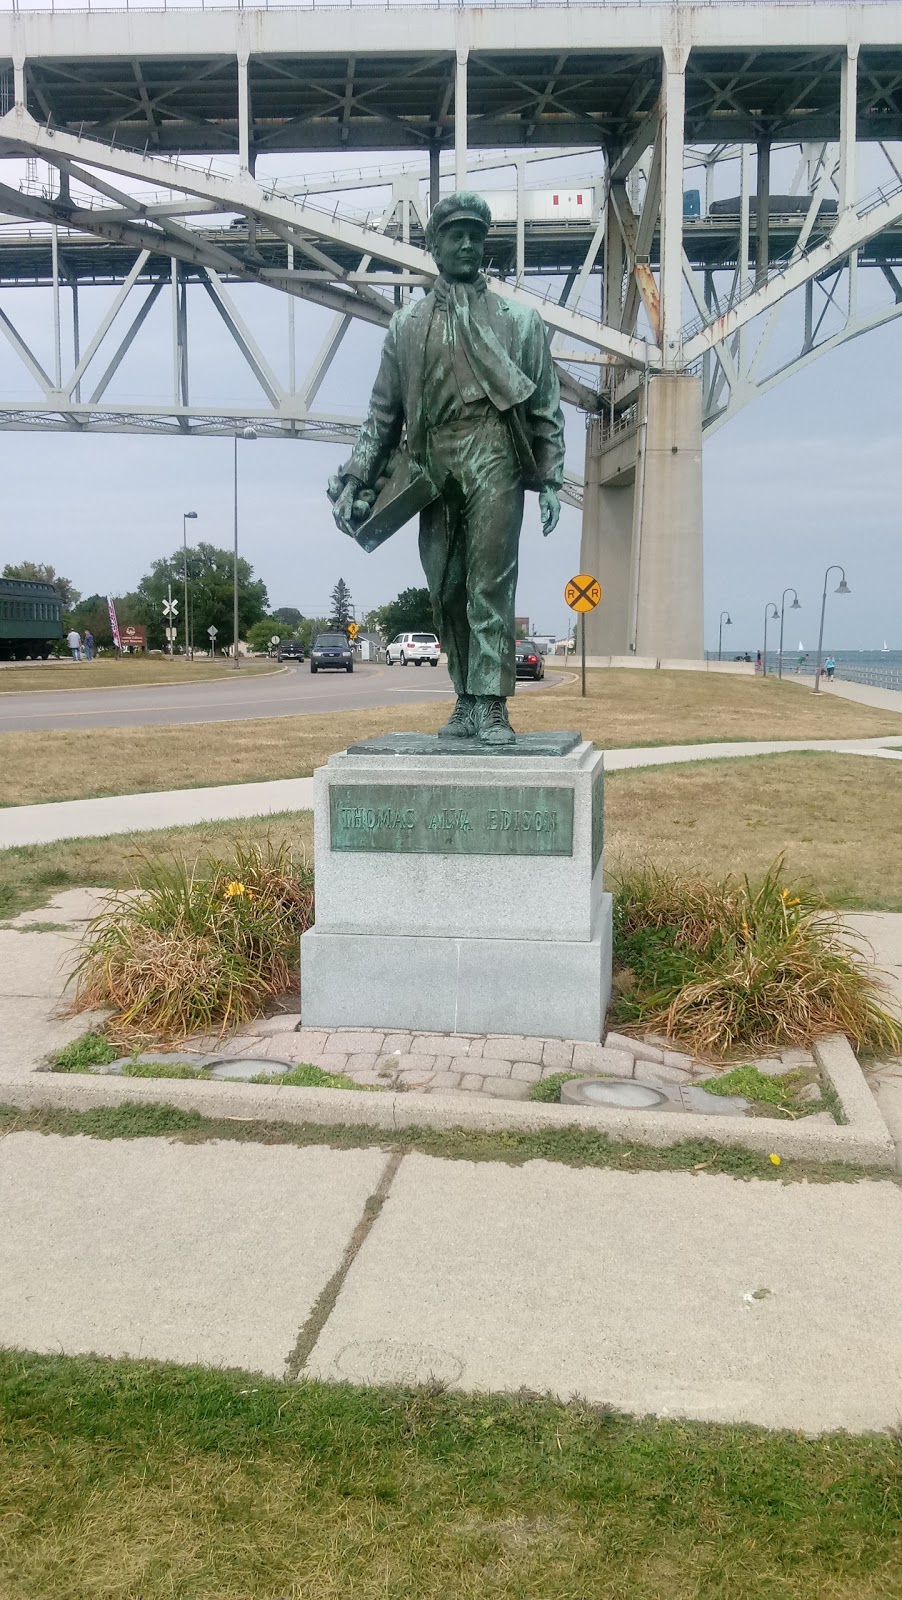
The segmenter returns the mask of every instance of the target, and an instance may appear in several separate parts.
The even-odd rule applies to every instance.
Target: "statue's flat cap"
[[[474,192],[460,191],[444,197],[434,207],[429,218],[426,231],[426,245],[430,250],[438,233],[451,223],[464,220],[476,223],[486,231],[490,228],[492,220],[491,213],[488,205],[482,197]]]

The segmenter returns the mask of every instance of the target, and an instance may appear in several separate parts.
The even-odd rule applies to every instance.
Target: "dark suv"
[[[353,657],[347,636],[339,632],[320,634],[314,639],[310,653],[310,672],[315,673],[320,669],[340,669],[349,672],[353,672]]]
[[[291,660],[303,662],[305,658],[304,646],[298,641],[289,641],[280,642],[278,647],[277,656],[278,661]]]

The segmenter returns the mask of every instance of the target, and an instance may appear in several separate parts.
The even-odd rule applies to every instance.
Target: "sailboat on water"
[[[884,639],[882,647],[882,653],[888,653],[889,649],[888,645],[886,640]]]

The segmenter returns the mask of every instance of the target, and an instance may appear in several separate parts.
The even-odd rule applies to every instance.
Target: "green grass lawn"
[[[606,870],[610,876],[646,860],[711,879],[733,872],[761,875],[779,854],[785,855],[789,872],[803,877],[838,908],[902,910],[902,762],[809,753],[699,763],[610,774],[606,784]],[[46,903],[56,889],[82,885],[116,887],[128,883],[142,855],[176,854],[192,860],[227,850],[233,838],[289,840],[298,851],[312,854],[312,814],[307,812],[153,832],[0,850],[0,919]]]
[[[229,679],[235,669],[233,663],[224,657],[211,658],[200,656],[193,660],[178,656],[172,659],[164,655],[114,657],[110,655],[76,663],[68,658],[39,665],[18,664],[0,667],[0,695],[40,691],[100,689],[194,682],[212,679]],[[242,658],[240,670],[255,674],[277,670],[277,663],[265,658],[247,660]]]
[[[529,1132],[403,1127],[390,1132],[374,1125],[271,1122],[206,1115],[162,1102],[128,1102],[85,1110],[20,1108],[0,1102],[0,1138],[22,1132],[103,1139],[170,1138],[186,1143],[226,1141],[231,1143],[328,1147],[343,1150],[375,1147],[400,1155],[410,1151],[445,1159],[518,1165],[538,1159],[563,1165],[633,1172],[712,1172],[739,1180],[756,1179],[769,1182],[858,1182],[869,1175],[867,1169],[840,1162],[808,1162],[781,1156],[779,1128],[774,1130],[774,1152],[766,1154],[731,1145],[718,1145],[714,1138],[689,1140],[663,1147],[613,1140],[604,1133],[569,1127]],[[185,1078],[196,1072],[172,1067],[135,1071],[131,1076]],[[302,1066],[297,1070],[301,1077],[317,1069]]]
[[[351,742],[389,731],[435,731],[448,715],[447,703],[442,697],[427,704],[397,704],[365,709],[220,723],[11,732],[0,735],[0,804],[11,805],[308,775]],[[826,695],[818,697],[801,684],[704,673],[622,669],[589,672],[587,699],[580,698],[578,683],[572,681],[518,696],[512,707],[513,725],[522,732],[577,728],[588,739],[605,748],[736,740],[850,739],[902,733],[902,716]]]
[[[0,1584],[4,1600],[891,1600],[902,1595],[902,1449],[897,1438],[771,1434],[754,1428],[631,1419],[577,1402],[565,1406],[546,1399],[281,1383],[242,1373],[5,1352],[0,1357]]]

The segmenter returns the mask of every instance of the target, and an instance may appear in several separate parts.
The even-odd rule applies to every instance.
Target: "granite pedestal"
[[[450,741],[413,736],[376,740],[335,755],[315,775],[316,923],[301,940],[301,1006],[304,1027],[371,1027],[428,1032],[479,1032],[599,1040],[610,994],[612,902],[603,889],[603,755],[574,735],[548,735],[536,740],[492,751],[468,742],[461,752]]]

